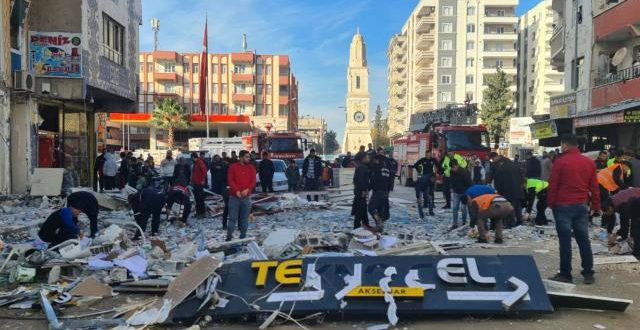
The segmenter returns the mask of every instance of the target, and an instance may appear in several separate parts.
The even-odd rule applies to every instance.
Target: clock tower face
[[[357,111],[354,113],[354,117],[353,117],[355,122],[360,123],[364,121],[365,119],[365,115],[361,111]]]

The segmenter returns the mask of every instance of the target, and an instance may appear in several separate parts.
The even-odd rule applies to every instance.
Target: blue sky
[[[329,128],[337,132],[340,144],[344,126],[344,110],[337,107],[344,106],[346,90],[346,71],[350,39],[358,26],[365,39],[370,73],[371,113],[379,103],[386,110],[386,75],[387,63],[385,54],[390,37],[399,31],[418,1],[414,0],[191,0],[143,0],[143,25],[140,29],[141,38],[140,51],[147,51],[153,48],[153,36],[149,23],[152,17],[159,18],[161,23],[159,38],[160,50],[175,50],[181,52],[199,52],[202,48],[202,37],[205,13],[209,16],[209,52],[216,53],[240,51],[243,32],[247,34],[249,48],[263,54],[285,54],[291,56],[292,70],[300,82],[299,111],[301,115],[321,116],[327,120]],[[521,0],[519,14],[537,4],[541,0]]]

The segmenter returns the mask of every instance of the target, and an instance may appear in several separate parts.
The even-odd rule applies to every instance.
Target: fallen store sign
[[[293,315],[307,315],[319,312],[330,314],[381,315],[391,308],[399,315],[448,314],[495,314],[550,313],[553,309],[542,282],[533,258],[528,256],[387,256],[383,257],[333,257],[280,260],[248,261],[225,265],[216,272],[224,279],[217,289],[219,296],[229,301],[225,307],[207,311],[215,317],[222,318],[239,317],[262,311],[291,310]]]

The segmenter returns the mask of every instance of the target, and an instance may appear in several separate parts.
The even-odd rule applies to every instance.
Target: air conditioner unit
[[[35,87],[35,83],[33,75],[27,71],[22,70],[18,70],[14,72],[13,88],[16,90],[20,90],[29,91],[33,92]]]

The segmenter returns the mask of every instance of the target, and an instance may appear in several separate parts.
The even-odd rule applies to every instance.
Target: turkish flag
[[[207,96],[206,94],[207,90],[208,64],[208,48],[207,25],[207,18],[205,24],[202,53],[200,58],[199,87],[199,100],[200,110],[203,115],[205,115],[206,109]]]

